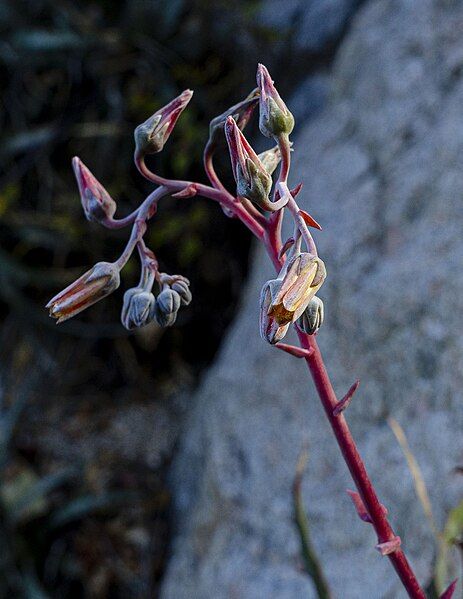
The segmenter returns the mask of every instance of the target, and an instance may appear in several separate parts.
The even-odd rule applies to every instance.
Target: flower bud
[[[233,173],[237,186],[237,195],[248,199],[263,207],[268,205],[269,201],[268,197],[272,184],[272,178],[265,169],[258,157],[237,126],[232,117],[228,117],[225,127],[225,133],[229,148]]]
[[[272,304],[280,289],[282,284],[281,280],[268,280],[262,288],[260,299],[260,310],[259,314],[260,334],[262,338],[272,344],[274,344],[282,340],[286,334],[290,325],[288,323],[282,326],[278,323],[272,314],[271,309]]]
[[[154,308],[153,315],[159,326],[164,328],[172,326],[175,322],[177,317],[178,311],[167,313],[161,310],[156,301]]]
[[[129,330],[149,324],[153,318],[153,310],[155,302],[155,298],[152,293],[140,287],[136,287],[128,290],[124,293],[123,306],[121,316],[121,321],[125,328]]]
[[[140,155],[153,154],[161,151],[169,137],[179,117],[189,102],[193,94],[192,90],[186,90],[168,104],[156,112],[143,123],[136,127],[134,133],[136,148],[136,153]]]
[[[302,314],[297,321],[297,326],[304,332],[312,336],[317,331],[323,323],[324,319],[324,305],[322,300],[315,295],[310,301],[304,312]]]
[[[107,191],[78,157],[73,157],[72,164],[80,194],[82,206],[87,220],[91,221],[100,222],[105,219],[111,219],[116,211],[116,204]]]
[[[159,294],[157,298],[157,302],[159,309],[166,313],[174,312],[178,310],[181,304],[181,300],[180,296],[177,292],[170,288],[166,288]]]
[[[160,326],[165,327],[171,326],[175,323],[178,311],[181,304],[181,298],[178,292],[169,288],[165,288],[157,297],[153,312],[155,318]]]
[[[273,82],[268,71],[264,65],[259,63],[257,73],[257,82],[260,93],[259,106],[260,110],[259,123],[259,127],[262,134],[268,137],[277,137],[284,134],[289,135],[294,127],[294,118],[284,102],[281,98],[273,84]]]
[[[269,309],[270,313],[276,320],[280,326],[296,321],[302,314],[323,283],[326,276],[326,270],[323,261],[315,255],[308,253],[299,253],[287,261],[282,270],[278,278],[281,282],[281,287],[277,295],[273,300]]]
[[[209,144],[215,144],[222,139],[223,132],[226,121],[229,116],[232,116],[240,130],[243,130],[250,119],[253,111],[257,104],[259,99],[259,90],[256,88],[243,100],[231,107],[223,113],[211,120],[209,128]]]
[[[177,281],[173,283],[171,287],[173,291],[177,292],[181,300],[181,304],[185,306],[189,305],[192,299],[192,295],[189,286],[189,281],[183,279]]]
[[[46,306],[49,310],[50,316],[57,319],[58,324],[74,316],[108,295],[118,288],[120,283],[119,270],[115,263],[99,262],[78,279],[50,300]]]

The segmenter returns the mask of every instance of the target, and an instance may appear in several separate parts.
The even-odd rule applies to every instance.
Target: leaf
[[[438,593],[444,589],[448,579],[449,561],[449,550],[456,544],[462,541],[463,537],[463,499],[457,506],[450,511],[444,529],[441,541],[439,545],[435,568],[434,572],[435,586]]]

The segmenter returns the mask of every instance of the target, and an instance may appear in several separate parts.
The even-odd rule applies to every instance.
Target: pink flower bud
[[[259,109],[260,107],[259,127],[262,134],[268,137],[277,137],[283,134],[289,135],[293,129],[294,125],[294,118],[275,88],[272,80],[268,71],[264,65],[259,63],[257,73],[257,82],[260,92]]]
[[[268,197],[272,184],[272,178],[267,172],[256,154],[240,130],[232,117],[228,117],[225,126],[225,133],[230,153],[233,173],[237,186],[237,195],[248,199],[263,207],[269,203]]]
[[[242,131],[251,118],[252,113],[258,102],[259,98],[259,90],[256,88],[243,100],[231,107],[223,113],[211,120],[209,128],[209,142],[214,144],[219,141],[222,137],[225,124],[228,117],[232,116],[240,130]]]
[[[134,134],[136,146],[136,153],[140,155],[151,154],[159,152],[162,150],[172,131],[179,117],[189,102],[193,94],[192,90],[185,90],[177,97],[165,106],[156,112],[143,123],[136,127]]]
[[[73,157],[72,164],[80,193],[81,201],[86,218],[90,221],[100,222],[103,220],[112,218],[116,210],[116,204],[104,187],[94,176],[78,157]]]
[[[119,287],[120,281],[119,270],[115,263],[99,262],[78,279],[50,300],[46,306],[49,310],[50,316],[57,319],[58,324],[74,316],[97,302],[111,293]]]

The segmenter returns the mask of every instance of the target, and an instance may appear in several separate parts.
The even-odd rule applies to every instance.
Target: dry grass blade
[[[412,477],[416,494],[420,502],[426,517],[429,523],[437,544],[441,543],[441,535],[436,525],[431,503],[421,469],[409,445],[404,431],[400,424],[392,417],[388,417],[388,423],[404,454]]]

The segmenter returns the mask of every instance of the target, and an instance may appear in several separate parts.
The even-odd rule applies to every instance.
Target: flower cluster
[[[324,264],[318,254],[308,227],[320,227],[311,216],[299,209],[295,199],[301,186],[290,191],[287,184],[291,149],[290,134],[294,126],[294,118],[277,91],[267,69],[259,64],[257,72],[257,86],[248,96],[211,120],[205,152],[205,166],[211,185],[165,179],[150,171],[145,162],[145,157],[162,151],[179,117],[192,98],[193,91],[186,90],[152,115],[135,129],[135,163],[141,174],[158,186],[132,214],[120,219],[115,218],[117,205],[108,192],[78,157],[72,160],[83,209],[87,219],[113,229],[131,225],[133,230],[122,254],[115,262],[100,262],[47,303],[51,316],[62,323],[116,290],[120,283],[120,272],[136,248],[139,253],[141,270],[139,284],[124,293],[121,319],[122,325],[130,331],[154,321],[163,327],[174,325],[180,306],[187,306],[192,299],[188,280],[184,277],[159,272],[157,258],[144,242],[148,221],[155,215],[159,200],[169,194],[179,198],[190,198],[199,194],[217,201],[228,216],[237,217],[261,239],[272,237],[278,251],[279,275],[264,285],[261,295],[260,316],[260,330],[263,338],[273,344],[282,340],[292,322],[309,335],[315,333],[323,321],[323,304],[316,295],[326,276]],[[222,138],[227,142],[237,193],[230,193],[223,185],[214,170],[212,158]],[[276,145],[258,155],[244,135],[243,131],[258,105],[259,109],[259,128],[263,135],[273,139]],[[281,239],[281,223],[286,207],[294,223],[294,235],[283,243]],[[278,177],[274,180],[274,174],[279,167]],[[307,249],[300,249],[303,242]]]
[[[144,157],[161,152],[179,117],[191,99],[192,91],[186,90],[136,128],[134,162],[141,175],[157,186],[135,211],[123,218],[115,218],[117,206],[106,190],[77,157],[72,161],[86,218],[113,230],[132,225],[131,233],[124,251],[115,262],[100,262],[47,303],[51,315],[60,323],[74,316],[117,289],[120,283],[120,272],[136,248],[140,257],[141,271],[139,285],[125,292],[121,317],[122,324],[130,331],[154,321],[164,327],[174,325],[180,307],[190,304],[191,296],[188,280],[181,276],[159,273],[156,256],[145,244],[144,238],[149,222],[156,213],[158,202],[167,195],[187,199],[200,195],[216,201],[227,216],[239,219],[265,247],[279,275],[263,284],[260,301],[260,331],[263,339],[294,356],[306,359],[331,426],[359,492],[352,495],[360,513],[367,516],[378,534],[378,550],[389,557],[411,597],[424,599],[424,594],[400,547],[400,538],[396,536],[377,497],[343,415],[358,385],[354,384],[342,400],[338,401],[328,377],[314,335],[324,320],[324,306],[317,294],[326,277],[325,264],[319,257],[309,228],[322,229],[316,220],[298,206],[297,197],[302,185],[289,189],[288,182],[292,145],[289,138],[294,126],[294,118],[276,89],[267,69],[259,64],[257,71],[257,87],[245,98],[211,121],[208,140],[204,150],[204,166],[210,185],[188,181],[168,180],[150,171]],[[213,157],[223,138],[227,141],[236,188],[234,193],[227,190],[214,168]],[[277,144],[258,156],[242,132],[259,105],[259,129],[264,136]],[[292,324],[297,327],[301,348],[280,342]],[[286,214],[294,230],[291,237],[282,240],[282,223]],[[450,598],[456,586],[453,582],[442,597]]]

